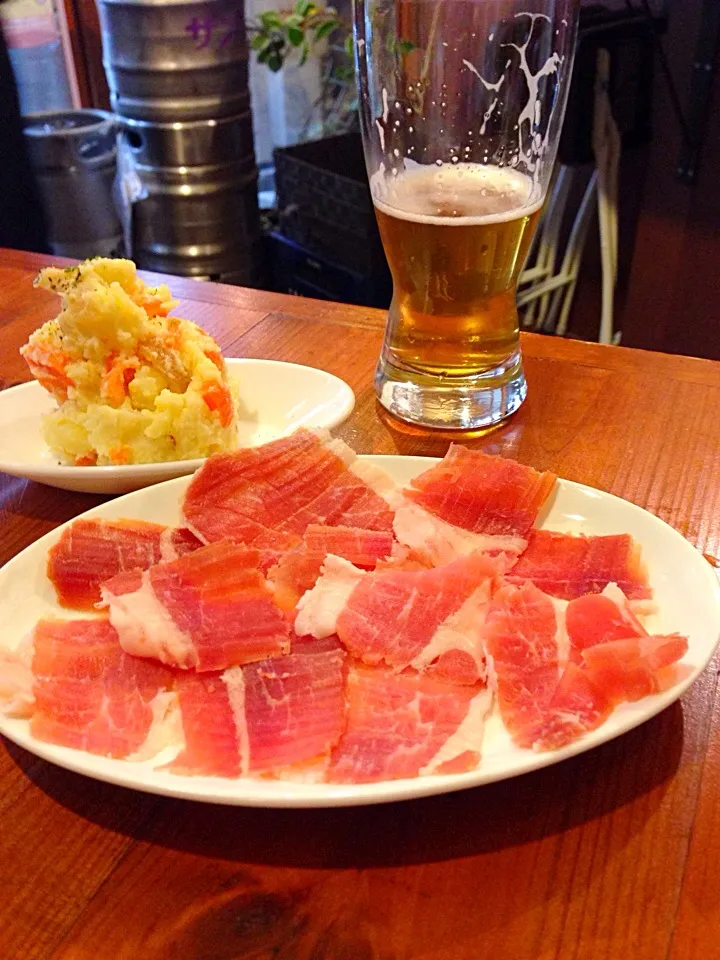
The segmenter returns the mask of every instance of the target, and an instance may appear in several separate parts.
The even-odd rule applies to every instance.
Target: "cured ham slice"
[[[534,745],[536,749],[559,749],[600,726],[618,704],[637,700],[662,691],[674,683],[677,677],[675,665],[687,652],[687,639],[678,635],[636,637],[612,640],[594,645],[583,651],[580,664],[570,663],[564,672],[549,706],[546,717],[535,733]]]
[[[625,594],[614,584],[608,584],[601,594],[590,594],[570,601],[567,606],[565,617],[571,658],[579,662],[582,652],[587,648],[613,640],[647,636],[647,632],[632,612]]]
[[[183,510],[187,525],[207,543],[227,538],[237,542],[283,551],[299,544],[305,529],[311,524],[361,526],[370,529],[391,530],[393,511],[375,488],[379,483],[376,470],[369,477],[349,447],[339,441],[331,441],[326,433],[299,430],[290,436],[259,447],[211,457],[195,475],[185,495]]]
[[[290,628],[285,616],[276,603],[260,569],[258,551],[226,542],[217,542],[167,564],[159,564],[145,571],[119,575],[103,585],[102,594],[124,650],[138,657],[151,657],[182,669],[193,668],[201,672],[221,670],[228,667],[287,653],[290,643]]]
[[[662,691],[673,682],[675,673],[673,667],[687,652],[688,646],[687,639],[677,634],[663,636],[647,636],[613,640],[587,648],[582,655],[583,664],[592,683],[605,694],[612,703],[631,702]]]
[[[590,593],[599,593],[610,583],[616,583],[630,599],[648,598],[651,594],[647,581],[647,575],[640,556],[640,549],[630,535],[591,536],[574,536],[543,530],[534,530],[530,535],[527,548],[507,578],[514,582],[529,580],[545,592],[568,600]]]
[[[431,669],[438,676],[457,683],[474,683],[485,676],[485,667],[481,639],[484,611],[490,596],[490,581],[498,572],[497,562],[476,553],[441,568],[413,571],[386,570],[378,573],[363,573],[344,560],[330,556],[326,562],[323,575],[312,590],[299,602],[296,628],[299,633],[320,636],[336,632],[351,654],[369,664],[385,664],[399,670],[409,666],[419,670]]]
[[[342,733],[345,711],[345,653],[334,637],[323,640],[301,640],[294,643],[292,653],[280,659],[272,659],[211,674],[184,673],[177,682],[186,747],[171,765],[173,772],[231,777],[252,773],[264,773],[305,763],[327,755]]]
[[[55,589],[61,606],[79,610],[91,610],[101,599],[100,585],[104,581],[125,571],[143,570],[163,560],[173,560],[196,549],[202,544],[189,530],[168,528],[158,524],[128,520],[113,521],[91,520],[77,520],[65,530],[58,541],[49,551],[47,574]]]
[[[309,525],[304,533],[302,545],[285,554],[277,565],[270,570],[268,576],[273,585],[276,598],[285,609],[294,609],[301,596],[313,587],[319,576],[323,562],[328,554],[339,556],[364,569],[373,569],[379,560],[390,557],[393,549],[394,539],[390,531],[378,531],[341,526]]]
[[[518,746],[557,750],[601,725],[619,703],[638,699],[666,688],[677,678],[673,665],[687,653],[687,640],[677,635],[650,637],[630,611],[625,597],[615,585],[608,586],[604,594],[578,598],[565,605],[545,594],[529,582],[519,586],[508,585],[497,592],[490,605],[485,624],[485,639],[491,684],[495,686],[502,720]],[[566,636],[569,642],[569,663],[564,651]]]
[[[503,557],[508,570],[527,546],[527,540],[519,536],[507,535],[493,535],[473,532],[447,522],[434,515],[418,504],[401,497],[396,507],[393,528],[398,541],[409,549],[428,566],[440,566],[474,552],[481,552],[492,556]]]
[[[484,640],[487,653],[490,684],[494,686],[502,721],[518,746],[532,747],[537,730],[545,718],[559,681],[561,653],[559,643],[560,624],[557,609],[551,598],[529,583],[518,587],[508,585],[499,590],[493,598],[487,613],[484,629]]]
[[[166,722],[175,700],[174,694],[168,692],[173,678],[172,672],[162,665],[129,656],[120,647],[116,632],[107,619],[62,621],[41,619],[34,630],[32,664],[34,707],[30,723],[31,733],[39,739],[115,758],[151,754],[167,744],[167,740],[153,732],[153,728]]]
[[[406,496],[449,524],[477,533],[493,535],[526,537],[535,522],[539,511],[554,487],[556,478],[551,472],[540,473],[520,463],[452,444],[442,461],[411,481],[411,486],[404,491]]]
[[[492,702],[492,695],[486,687],[454,686],[412,671],[397,673],[382,668],[353,663],[349,670],[347,688],[348,708],[346,729],[333,753],[328,776],[329,781],[359,783],[445,773],[457,773],[475,769],[480,759],[484,722]]]

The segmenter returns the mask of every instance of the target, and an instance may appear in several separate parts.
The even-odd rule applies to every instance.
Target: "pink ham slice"
[[[530,583],[519,587],[505,586],[495,594],[488,610],[484,628],[484,641],[489,663],[490,683],[494,686],[502,720],[515,742],[522,747],[532,747],[538,729],[545,717],[559,680],[561,651],[559,645],[560,622],[558,612],[551,598]]]
[[[32,662],[34,706],[30,724],[31,733],[38,739],[115,758],[124,758],[141,750],[148,741],[153,724],[161,722],[171,703],[169,691],[173,678],[173,672],[159,664],[130,656],[121,649],[116,632],[107,619],[66,621],[42,620],[35,627]],[[158,740],[155,750],[166,745]]]
[[[672,685],[677,679],[676,663],[686,654],[688,647],[686,638],[677,635],[636,637],[612,640],[587,647],[583,652],[580,664],[570,663],[564,672],[549,706],[546,718],[536,731],[534,742],[535,749],[559,749],[600,726],[619,703],[632,702],[661,691]]]
[[[488,611],[485,628],[485,643],[503,722],[519,746],[550,750],[565,746],[604,722],[616,705],[658,692],[676,681],[675,663],[687,653],[687,640],[677,635],[651,638],[632,614],[625,597],[616,585],[608,585],[603,594],[579,598],[567,604],[549,597],[529,582],[519,586],[508,585],[496,593]]]
[[[104,581],[126,571],[143,570],[163,560],[173,560],[198,548],[202,544],[189,530],[168,528],[158,524],[128,520],[111,521],[93,520],[77,520],[64,531],[59,540],[49,551],[47,574],[55,589],[61,606],[79,610],[91,610],[101,599],[100,585]]]
[[[330,441],[328,435],[300,429],[290,436],[259,447],[211,457],[195,475],[185,495],[183,510],[188,526],[208,543],[226,538],[280,553],[300,543],[304,531],[311,524],[361,526],[371,529],[391,530],[393,513],[386,502],[363,477],[366,473],[349,447],[339,441]]]
[[[394,532],[399,543],[407,547],[418,560],[426,566],[440,566],[473,552],[482,552],[494,557],[502,558],[507,569],[511,568],[527,545],[527,540],[517,535],[493,535],[466,530],[445,521],[405,497],[397,497],[395,504]]]
[[[394,539],[391,531],[376,531],[343,526],[325,526],[312,524],[306,528],[301,545],[283,556],[277,565],[270,569],[268,576],[274,588],[276,599],[285,609],[294,609],[301,596],[313,587],[319,576],[323,562],[329,553],[339,556],[364,569],[373,569],[380,560],[390,557],[393,549]]]
[[[359,783],[445,773],[459,773],[474,769],[480,760],[484,721],[492,701],[491,692],[485,687],[454,686],[413,671],[398,673],[382,668],[353,663],[349,670],[347,690],[348,704],[347,727],[333,754],[328,776],[328,781]]]
[[[475,553],[444,567],[425,570],[387,570],[375,573],[364,573],[342,559],[331,556],[325,562],[323,575],[312,590],[299,602],[296,628],[299,633],[321,636],[336,633],[352,655],[371,665],[383,663],[397,670],[410,666],[419,670],[427,670],[451,682],[472,684],[483,678],[485,670],[481,639],[484,611],[490,595],[490,581],[500,570],[497,561]]]
[[[136,656],[150,657],[183,669],[193,668],[201,672],[221,670],[227,667],[281,655],[290,649],[290,628],[285,616],[276,603],[260,569],[258,551],[226,542],[217,542],[171,563],[157,565],[141,573],[123,574],[105,583],[101,589],[124,650]]]
[[[640,556],[640,549],[630,535],[591,536],[574,536],[536,529],[531,533],[526,550],[508,575],[508,579],[514,582],[531,581],[546,593],[568,600],[590,593],[599,593],[610,583],[616,583],[630,599],[646,598],[652,595],[647,583],[647,575]]]
[[[318,758],[326,758],[343,731],[345,710],[345,653],[335,638],[322,640],[296,640],[290,655],[211,674],[184,673],[177,682],[186,747],[169,767],[177,773],[234,777],[250,773],[263,774],[296,766]]]
[[[541,473],[520,463],[452,444],[444,459],[438,464],[414,479],[404,492],[407,497],[447,523],[475,533],[490,535],[526,537],[533,525],[540,509],[555,485],[556,477],[551,472]]]
[[[570,658],[579,663],[583,651],[587,648],[613,640],[647,636],[647,632],[632,612],[625,594],[614,584],[608,584],[601,594],[590,594],[572,600],[568,603],[565,615],[566,628],[570,645]]]

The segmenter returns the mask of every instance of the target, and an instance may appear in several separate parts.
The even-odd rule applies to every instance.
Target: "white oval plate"
[[[41,758],[90,777],[152,793],[216,803],[265,807],[320,807],[367,804],[408,799],[464,789],[519,775],[557,762],[608,741],[644,722],[676,700],[707,666],[720,636],[720,585],[714,571],[698,551],[670,526],[637,506],[609,494],[562,479],[541,524],[544,528],[574,533],[599,534],[630,533],[642,547],[659,612],[647,622],[648,630],[664,633],[679,632],[690,638],[682,681],[666,692],[618,708],[604,725],[569,746],[554,752],[537,753],[514,746],[495,714],[488,721],[479,768],[467,773],[353,785],[311,784],[243,778],[233,779],[181,776],[152,768],[172,759],[174,748],[146,762],[133,762],[109,759],[39,741],[30,734],[28,721],[0,717],[0,733]],[[3,643],[13,645],[29,632],[38,618],[49,615],[72,616],[57,605],[53,589],[45,575],[47,551],[68,523],[32,544],[0,570],[0,620],[3,624]],[[135,518],[170,524],[179,523],[178,500],[190,480],[182,478],[143,490],[92,509],[82,516],[110,519]],[[404,484],[437,461],[431,457],[363,456]]]
[[[158,482],[190,474],[201,466],[203,459],[132,465],[80,467],[59,464],[45,445],[40,432],[41,417],[55,408],[55,402],[35,380],[0,392],[0,471],[71,491],[100,494],[128,493]],[[333,428],[342,423],[352,411],[355,401],[354,393],[347,383],[324,370],[292,363],[271,360],[227,358],[228,375],[238,381],[242,418],[239,422],[239,443],[241,447],[256,446],[289,434],[300,427]]]

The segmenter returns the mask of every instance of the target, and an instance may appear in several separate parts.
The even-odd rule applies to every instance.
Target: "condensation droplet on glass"
[[[451,157],[451,161],[454,165],[455,164],[459,163],[459,157],[456,155],[455,155]]]
[[[414,128],[413,126],[409,126],[408,128],[408,132],[412,134],[413,132],[414,134]]]
[[[394,105],[396,109],[400,109],[401,108],[401,104],[397,99],[394,103]]]
[[[436,161],[436,165],[439,167],[443,167],[443,163],[442,159],[437,159]]]
[[[411,116],[413,111],[412,112],[412,108],[408,107],[405,112],[406,112],[406,115]]]
[[[400,156],[400,152],[398,148],[394,148],[393,151],[393,153],[395,157],[399,157]]]

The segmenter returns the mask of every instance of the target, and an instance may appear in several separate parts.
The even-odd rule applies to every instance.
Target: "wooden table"
[[[311,811],[271,811],[218,807],[148,796],[85,779],[45,763],[5,741],[0,748],[0,956],[5,960],[373,960],[710,960],[720,955],[720,725],[716,660],[681,702],[627,735],[567,762],[510,781],[440,797],[387,806]],[[669,522],[710,558],[720,556],[720,363],[526,335],[524,341],[530,397],[517,415],[499,431],[470,443],[631,499]],[[405,428],[382,415],[370,382],[381,339],[382,315],[369,310],[183,280],[172,285],[182,302],[177,312],[206,326],[229,356],[267,357],[316,365],[344,377],[357,393],[357,409],[338,433],[360,452],[442,455],[448,439]],[[53,298],[30,287],[41,257],[0,251],[0,377],[6,386],[29,376],[16,351],[32,330],[56,310]],[[0,475],[1,563],[47,531],[100,501]]]

